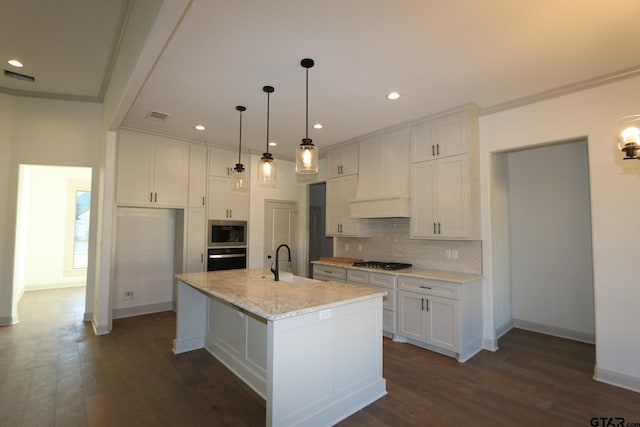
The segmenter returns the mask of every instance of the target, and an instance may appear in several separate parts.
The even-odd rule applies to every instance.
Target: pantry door
[[[295,261],[297,254],[297,229],[298,225],[297,212],[297,203],[288,201],[265,200],[265,241],[264,266],[269,269],[275,261],[275,251],[280,244],[287,244],[291,250],[291,256],[292,262],[288,263],[288,254],[285,248],[281,248],[279,258],[280,271],[290,271],[296,273],[294,260]]]

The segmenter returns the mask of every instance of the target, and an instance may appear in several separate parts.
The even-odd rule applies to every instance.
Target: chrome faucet
[[[270,269],[271,271],[274,275],[274,281],[279,281],[279,250],[283,247],[287,248],[288,254],[288,262],[291,262],[291,252],[290,247],[286,244],[282,244],[277,247],[277,248],[275,252],[276,259],[275,260],[275,269],[273,262]]]

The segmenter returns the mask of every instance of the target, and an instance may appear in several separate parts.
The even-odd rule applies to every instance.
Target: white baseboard
[[[600,368],[597,365],[594,370],[594,380],[640,393],[640,378],[621,373]]]
[[[537,323],[519,319],[513,319],[513,327],[531,331],[573,340],[591,344],[595,344],[595,334],[578,331],[547,325]]]
[[[86,321],[92,321],[93,319],[93,312],[85,312],[83,316],[83,320]]]
[[[93,320],[91,321],[94,332],[97,335],[104,335],[110,333],[110,329],[109,329],[108,325],[99,325],[94,322]]]
[[[11,316],[1,316],[0,319],[0,326],[9,326],[18,323],[17,319],[15,319]]]
[[[497,339],[483,338],[482,345],[482,349],[490,351],[495,352],[499,349]]]
[[[173,304],[172,300],[167,302],[157,303],[153,304],[123,308],[113,309],[113,319],[116,319],[130,317],[160,312],[173,310]]]
[[[514,327],[513,320],[509,320],[496,328],[496,339],[500,338],[507,333]]]

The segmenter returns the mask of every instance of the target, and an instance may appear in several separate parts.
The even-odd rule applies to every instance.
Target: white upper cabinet
[[[362,236],[367,233],[360,219],[351,218],[349,214],[349,201],[355,197],[358,179],[358,175],[351,175],[339,178],[328,179],[326,183],[326,236],[348,236],[355,237]]]
[[[358,142],[347,144],[331,150],[327,151],[327,178],[334,178],[358,173]]]
[[[191,143],[189,150],[189,207],[204,207],[205,205],[207,177],[206,171],[207,165],[207,147],[203,145]]]
[[[477,129],[477,110],[469,109],[411,127],[411,200],[410,237],[421,239],[479,239],[480,235],[478,134]]]
[[[236,192],[231,190],[232,183],[231,176],[236,163],[238,163],[238,152],[236,151],[209,147],[209,159],[208,216],[209,219],[221,219],[248,220],[249,214],[249,198],[250,184],[247,192]],[[251,166],[250,161],[250,157],[247,153],[242,153],[242,162],[245,168],[248,182],[251,182],[250,172]]]
[[[223,177],[230,177],[236,164],[238,163],[238,151],[219,148],[210,148],[209,150],[209,174],[211,175]],[[242,153],[241,160],[247,171],[250,167],[250,158],[246,153]]]
[[[133,132],[125,131],[120,131],[118,145],[117,200],[118,205],[136,206],[185,207],[187,200],[188,186],[189,152],[187,143],[166,138]]]
[[[469,130],[473,132],[474,122],[477,118],[474,114],[468,111],[462,111],[448,116],[435,119],[419,124],[411,126],[411,163],[467,153],[469,149],[469,140],[473,135],[468,134]]]

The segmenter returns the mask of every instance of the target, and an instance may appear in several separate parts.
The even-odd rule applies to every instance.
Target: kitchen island
[[[382,376],[382,298],[385,292],[334,282],[323,282],[282,273],[277,283],[268,269],[244,269],[175,275],[178,280],[176,337],[173,350],[177,354],[201,348],[206,349],[266,400],[266,426],[306,425],[321,426],[334,424],[386,394],[386,382]]]

